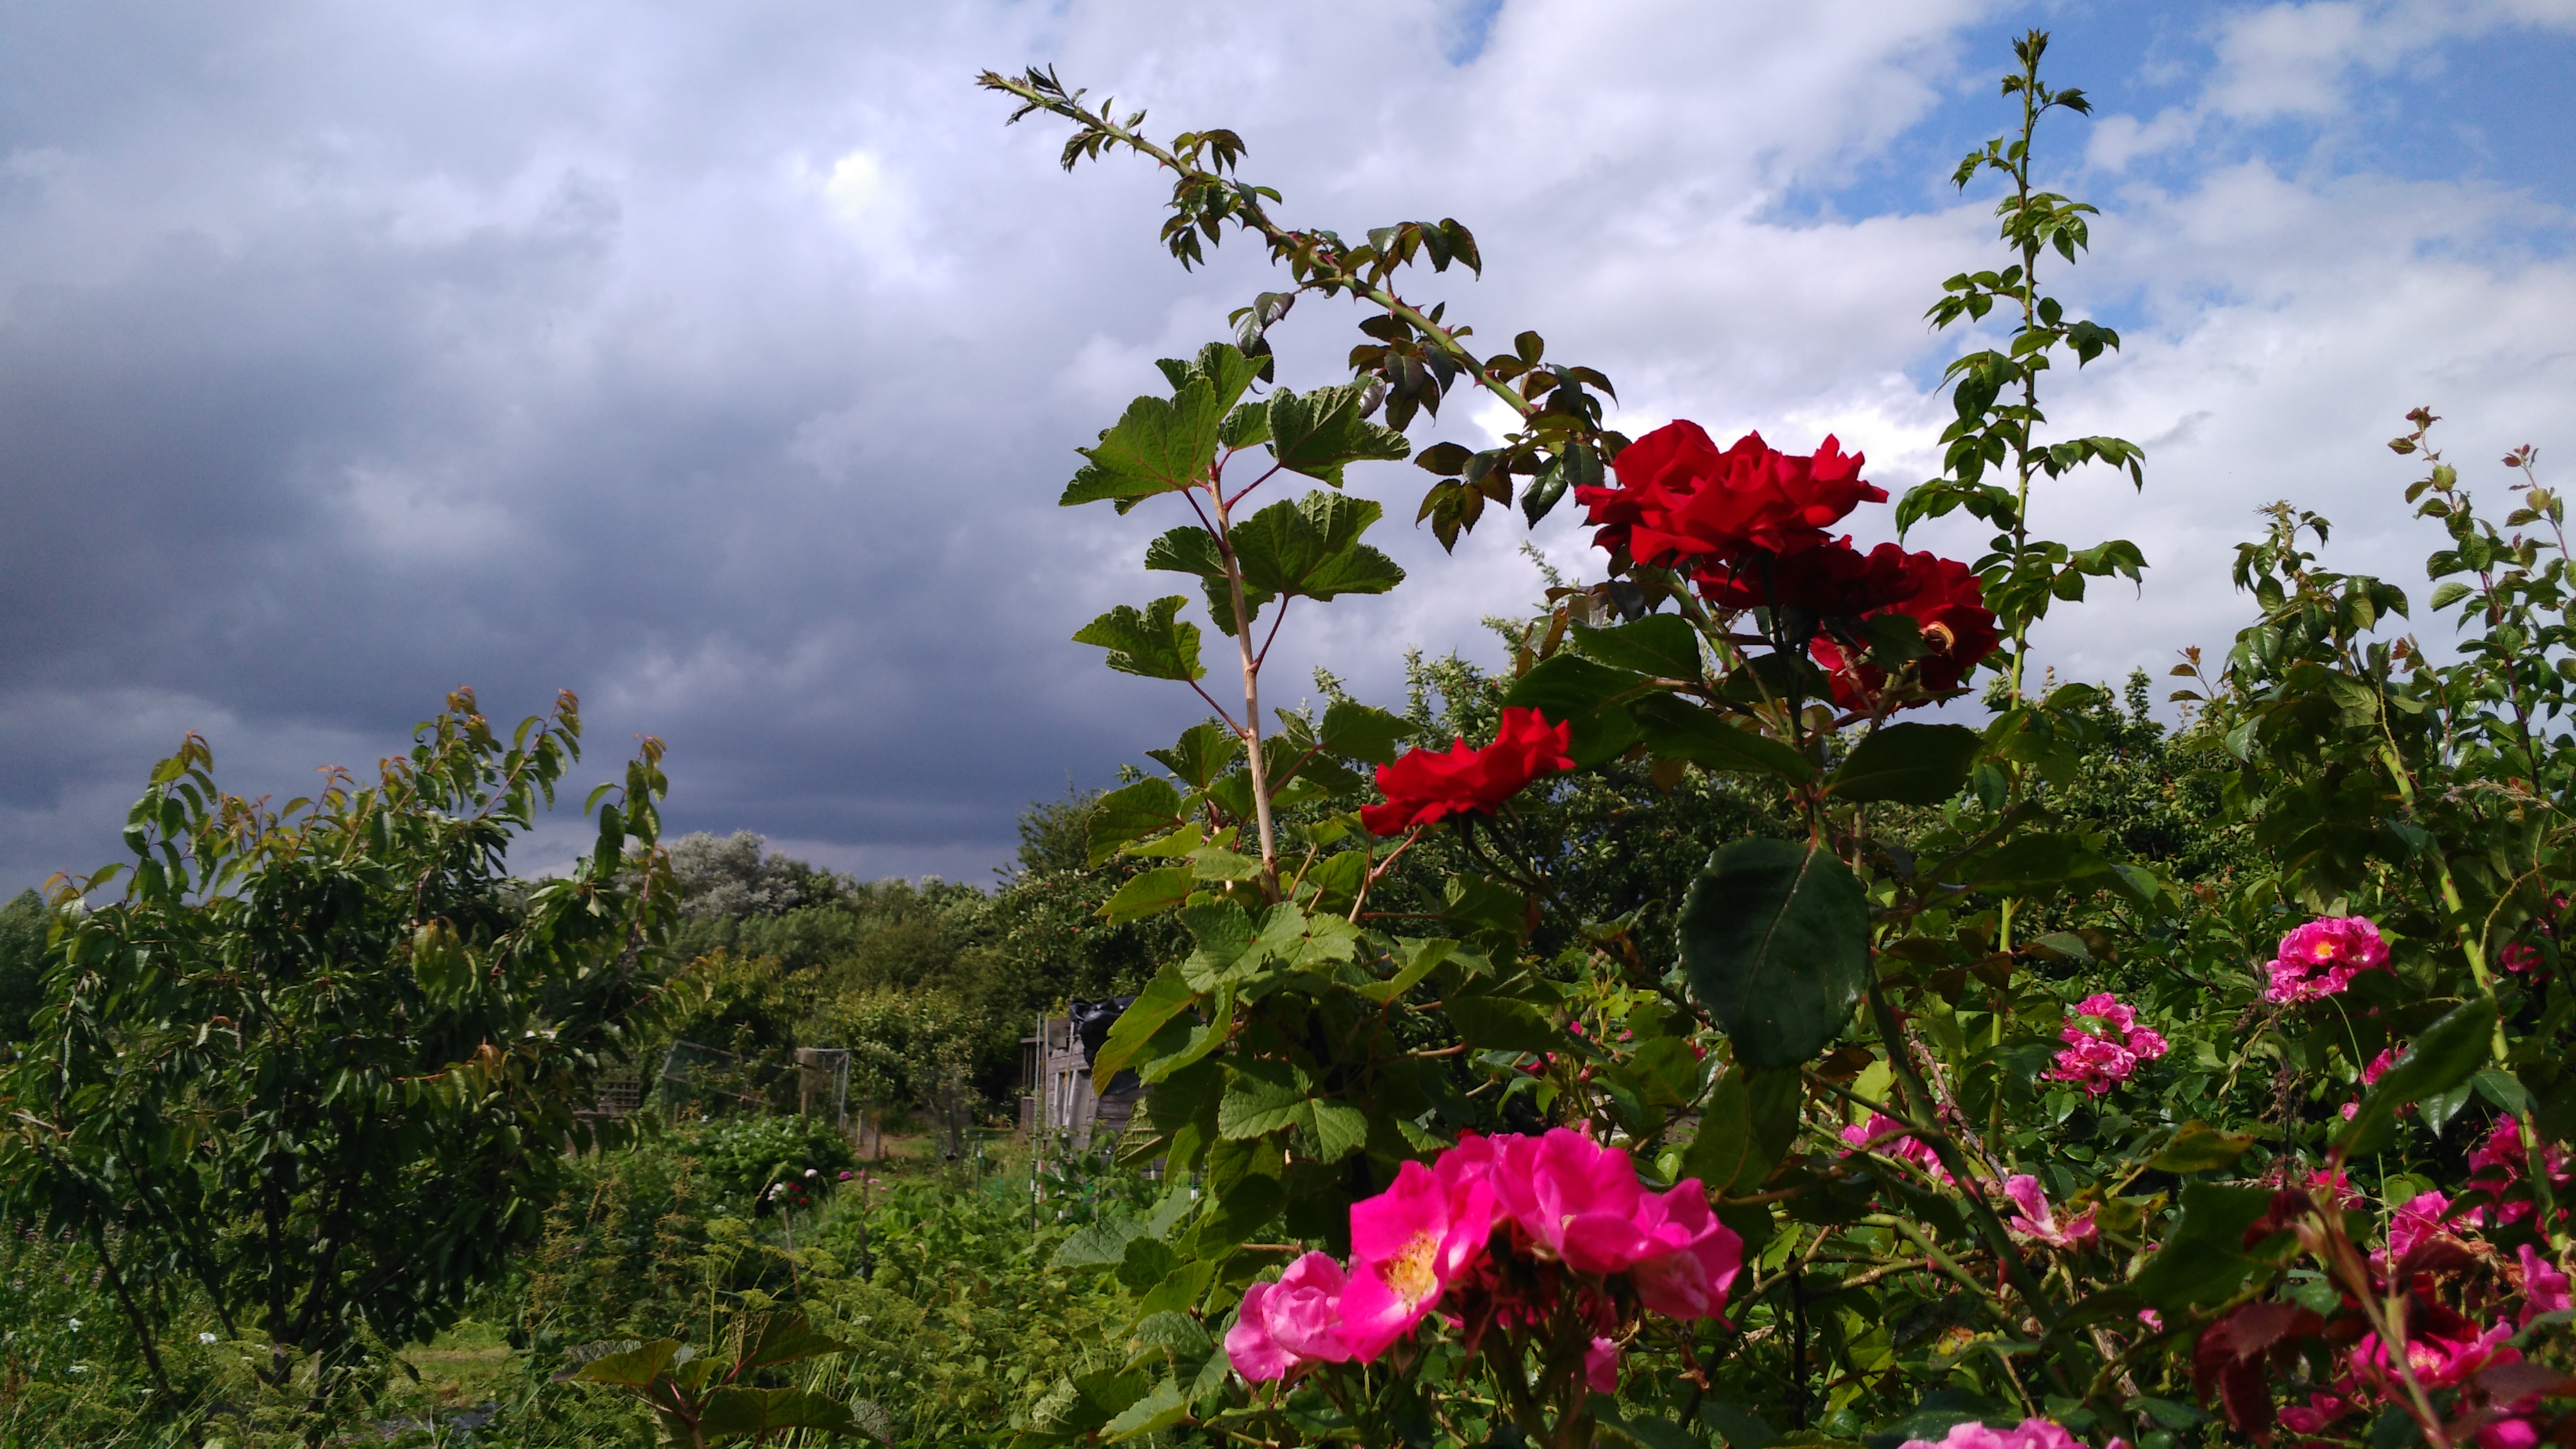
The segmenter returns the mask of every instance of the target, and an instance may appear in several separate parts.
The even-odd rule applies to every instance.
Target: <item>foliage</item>
[[[719,1120],[696,1132],[686,1151],[698,1161],[701,1190],[720,1203],[750,1207],[766,1189],[781,1181],[803,1182],[809,1171],[827,1185],[855,1164],[850,1145],[828,1120],[818,1117],[784,1116]],[[812,1188],[811,1195],[818,1197],[829,1190],[828,1185]]]
[[[1291,276],[1103,433],[1061,501],[1189,508],[1143,563],[1197,578],[1211,637],[1176,594],[1113,610],[1075,633],[1121,672],[1188,686],[1215,712],[1089,810],[1089,860],[1136,863],[1101,915],[1188,932],[1112,1031],[1093,1071],[1135,1070],[1153,1087],[1125,1153],[1194,1174],[1201,1195],[1102,1221],[1071,1256],[1125,1292],[1126,1365],[1060,1379],[1029,1439],[1109,1441],[1188,1431],[1270,1442],[1461,1443],[1528,1441],[1764,1444],[1778,1421],[1831,1441],[2049,1444],[2117,1434],[2150,1449],[2225,1430],[2301,1435],[2508,1449],[2556,1432],[2568,1224],[2556,1205],[2576,1104],[2559,1037],[2576,1010],[2557,974],[2568,862],[2557,811],[2576,738],[2553,735],[2576,674],[2561,504],[2535,483],[2499,531],[2438,461],[2413,495],[2450,536],[2431,569],[2465,633],[2456,663],[2368,634],[2408,608],[2394,586],[2317,569],[2286,506],[2237,569],[2262,611],[2174,735],[2094,687],[2028,679],[2029,624],[2144,560],[2122,540],[2073,549],[2031,527],[2031,482],[2097,461],[2143,476],[2133,443],[2041,437],[2040,376],[2063,351],[2089,364],[2119,342],[2038,289],[2042,254],[2078,259],[2092,208],[2040,188],[2033,145],[2042,116],[2087,105],[2042,80],[2037,32],[2015,46],[2020,128],[1963,161],[1958,182],[2000,174],[2006,267],[1952,278],[1930,315],[1941,326],[2013,317],[2010,340],[1958,360],[1945,475],[1906,494],[1898,524],[1963,509],[1998,529],[1974,564],[1837,543],[1826,528],[1877,491],[1830,438],[1807,458],[1677,424],[1632,442],[1598,427],[1599,375],[1545,364],[1538,339],[1480,362],[1442,315],[1390,290],[1404,265],[1479,260],[1455,222],[1379,228],[1363,246],[1277,221],[1280,194],[1234,176],[1244,144],[1221,129],[1155,141],[1044,70],[982,83],[1073,124],[1066,165],[1126,149],[1175,176],[1165,241],[1186,265],[1231,227],[1258,234]],[[1569,488],[1599,531],[1606,579],[1553,587],[1501,680],[1451,665],[1439,682],[1456,734],[1328,690],[1320,713],[1263,712],[1262,669],[1287,613],[1401,581],[1363,539],[1376,511],[1338,493],[1350,466],[1407,455],[1403,430],[1462,377],[1513,402],[1525,425],[1499,450],[1425,449],[1436,483],[1421,512],[1445,543],[1515,488],[1534,522]],[[1709,1247],[1715,1306],[1633,1314],[1678,1247],[1588,1258],[1550,1234],[1615,1199],[1601,1234],[1712,1207],[1743,1264]],[[1605,1166],[1564,1175],[1479,1258],[1441,1235],[1532,1174],[1449,1166],[1568,1125]],[[1353,382],[1273,387],[1269,333],[1308,292],[1363,304]],[[1603,825],[1656,820],[1657,795],[1691,787],[1729,810],[1694,871],[1620,871]],[[1996,672],[1983,728],[1896,716],[1958,691],[1981,661]],[[1523,1271],[1567,1278],[1560,1310],[1488,1311]],[[1392,1340],[1351,1329],[1392,1288],[1415,1314]],[[1302,477],[1326,487],[1256,507],[1252,493]],[[1371,774],[1405,809],[1366,812]],[[1395,1203],[1421,1237],[1378,1234]]]
[[[455,1319],[469,1293],[535,1234],[563,1171],[562,1145],[597,1135],[575,1112],[655,1002],[649,954],[671,911],[665,873],[654,849],[659,743],[630,764],[622,792],[594,791],[600,829],[595,853],[569,876],[525,888],[501,875],[505,850],[576,757],[579,721],[571,698],[502,739],[460,691],[371,785],[335,772],[319,797],[272,810],[218,790],[208,747],[193,737],[156,771],[126,830],[135,857],[121,901],[69,914],[56,932],[37,1038],[0,1087],[14,1107],[0,1157],[13,1222],[86,1241],[163,1394],[172,1392],[157,1343],[192,1296],[232,1340],[258,1336],[265,1385],[307,1382],[317,1404],[338,1391],[376,1343],[422,1338]],[[66,903],[109,884],[114,867],[66,887]]]
[[[40,894],[28,889],[0,906],[0,1042],[19,1042],[27,1037],[34,1014],[43,1001],[44,956],[51,914]]]
[[[729,1331],[720,1354],[702,1354],[672,1337],[631,1346],[601,1344],[566,1376],[570,1381],[621,1388],[651,1408],[664,1429],[666,1443],[691,1449],[740,1439],[763,1445],[790,1431],[847,1437],[861,1432],[846,1403],[793,1386],[762,1386],[759,1381],[785,1365],[841,1352],[846,1348],[798,1315],[774,1312],[738,1318]]]

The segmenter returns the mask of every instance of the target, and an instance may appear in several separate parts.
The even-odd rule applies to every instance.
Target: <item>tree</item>
[[[661,744],[648,739],[619,786],[598,787],[596,849],[567,876],[524,884],[504,875],[505,851],[578,756],[579,717],[572,695],[502,739],[461,690],[369,784],[334,770],[319,796],[272,810],[218,789],[210,747],[194,735],[156,769],[125,830],[135,860],[69,883],[34,1043],[0,1085],[11,1108],[0,1156],[10,1219],[86,1240],[166,1394],[156,1340],[169,1315],[193,1291],[235,1336],[266,1339],[261,1378],[282,1387],[310,1366],[316,1405],[345,1385],[371,1341],[400,1345],[452,1323],[470,1292],[540,1234],[544,1209],[566,1174],[565,1150],[608,1138],[582,1120],[600,1066],[619,1057],[657,1008],[657,948],[676,912],[667,858],[656,848]],[[84,912],[77,902],[122,876],[123,898]]]
[[[34,1013],[42,998],[42,978],[50,912],[37,891],[27,889],[0,907],[0,1042],[16,1042],[25,1039]]]

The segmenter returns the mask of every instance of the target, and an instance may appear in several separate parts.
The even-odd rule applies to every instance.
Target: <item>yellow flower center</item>
[[[1437,1240],[1427,1232],[1418,1233],[1396,1254],[1382,1261],[1378,1266],[1381,1277],[1409,1308],[1417,1304],[1437,1291],[1439,1285],[1433,1265],[1438,1246]]]

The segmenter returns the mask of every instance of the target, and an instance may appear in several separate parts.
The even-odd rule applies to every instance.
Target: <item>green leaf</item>
[[[2466,597],[2472,592],[2468,585],[2455,579],[2438,584],[2430,596],[2429,605],[2434,611],[2446,608]]]
[[[2167,1313],[2218,1303],[2236,1294],[2255,1273],[2271,1271],[2275,1262],[2243,1251],[2243,1233],[2268,1210],[2273,1193],[2267,1188],[2227,1186],[2197,1180],[2186,1184],[2181,1193],[2182,1217],[2160,1250],[2152,1254],[2129,1286],[2141,1300]]]
[[[1165,964],[1112,1026],[1093,1062],[1094,1080],[1106,1082],[1133,1063],[1138,1052],[1164,1025],[1192,1005],[1196,995],[1177,965]]]
[[[1609,706],[1613,700],[1645,684],[1643,678],[1627,671],[1612,669],[1573,653],[1561,652],[1539,662],[1511,684],[1500,701],[1503,707],[1535,708],[1549,724],[1571,723],[1573,743],[1569,753],[1580,768],[1595,765],[1625,752],[1638,738],[1637,726],[1624,709]]]
[[[1345,464],[1363,460],[1403,460],[1412,450],[1403,433],[1373,422],[1363,414],[1364,390],[1358,383],[1322,387],[1302,395],[1282,389],[1273,394],[1266,409],[1272,453],[1283,468],[1341,487]]]
[[[1938,804],[1959,793],[1984,742],[1978,732],[1960,725],[1899,723],[1883,726],[1862,739],[1835,773],[1830,789],[1837,798],[1855,802],[1882,801],[1925,806]]]
[[[772,1314],[759,1319],[757,1329],[745,1335],[745,1341],[736,1356],[737,1369],[762,1367],[823,1355],[849,1351],[852,1346],[816,1330],[804,1316],[793,1314]]]
[[[698,1425],[699,1433],[707,1439],[753,1435],[763,1436],[790,1429],[810,1429],[824,1433],[857,1434],[859,1430],[847,1406],[824,1395],[794,1388],[728,1388],[719,1389],[709,1396]]]
[[[1310,1122],[1309,1083],[1291,1065],[1259,1058],[1246,1058],[1234,1061],[1234,1073],[1220,1102],[1218,1120],[1220,1136],[1230,1140],[1248,1139]]]
[[[1315,490],[1299,500],[1274,503],[1233,526],[1233,542],[1244,574],[1248,605],[1255,609],[1273,597],[1296,596],[1327,599],[1346,593],[1382,593],[1402,581],[1405,573],[1383,554],[1357,540],[1383,513],[1379,505],[1371,501]]]
[[[2465,1084],[2487,1062],[2496,1018],[2493,1001],[2478,998],[2458,1006],[2418,1034],[2409,1049],[2366,1094],[2353,1120],[2338,1134],[2337,1148],[2346,1153],[2371,1151],[2379,1133],[2393,1125],[2397,1109]]]
[[[1738,1063],[1757,1067],[1795,1067],[1815,1057],[1844,1031],[1867,981],[1869,920],[1865,893],[1847,865],[1813,844],[1749,838],[1720,849],[1690,888],[1677,926],[1682,967],[1689,988],[1729,1035]]]
[[[1313,1123],[1319,1147],[1319,1158],[1326,1163],[1336,1162],[1361,1148],[1367,1139],[1369,1125],[1367,1116],[1358,1109],[1340,1101],[1317,1099],[1312,1104]]]
[[[1121,1411],[1100,1428],[1100,1437],[1108,1443],[1172,1428],[1186,1416],[1186,1406],[1182,1389],[1175,1380],[1167,1378],[1148,1393]]]
[[[1699,1133],[1684,1150],[1681,1170],[1713,1192],[1739,1194],[1755,1189],[1783,1157],[1794,1140],[1802,1097],[1801,1081],[1796,1071],[1731,1070],[1717,1081],[1701,1114]]]
[[[1361,994],[1380,1004],[1392,1001],[1418,984],[1457,950],[1459,943],[1448,939],[1415,940],[1401,939],[1393,956],[1398,968],[1392,977],[1360,988]]]
[[[1169,596],[1152,602],[1144,613],[1123,604],[1102,615],[1071,637],[1076,641],[1108,649],[1108,664],[1111,669],[1145,677],[1194,682],[1206,674],[1200,662],[1200,632],[1194,624],[1175,621],[1178,611],[1186,601],[1185,596]]]
[[[1645,675],[1695,682],[1703,677],[1704,670],[1697,631],[1677,615],[1655,613],[1612,628],[1594,628],[1578,624],[1570,632],[1579,652],[1604,664]]]
[[[1260,873],[1260,860],[1216,845],[1207,845],[1192,851],[1189,856],[1193,873],[1200,880],[1222,882],[1250,880]]]
[[[1133,1291],[1142,1292],[1155,1286],[1179,1266],[1179,1259],[1173,1249],[1146,1233],[1141,1233],[1125,1242],[1116,1275],[1119,1282]]]
[[[1959,883],[1979,890],[2006,891],[2051,884],[2102,872],[2105,868],[2100,858],[2084,847],[2078,838],[2063,834],[2036,833],[2019,836],[1993,852],[1966,863],[1965,878]]]
[[[1348,700],[1337,700],[1328,706],[1317,742],[1324,753],[1374,764],[1389,764],[1399,755],[1399,746],[1416,735],[1416,727],[1410,722],[1387,711]]]
[[[1199,525],[1183,525],[1166,532],[1149,545],[1143,564],[1149,570],[1181,572],[1208,579],[1223,579],[1225,575],[1224,561],[1215,536]]]
[[[1242,755],[1243,742],[1239,735],[1213,722],[1204,722],[1185,730],[1174,747],[1168,750],[1148,750],[1147,755],[1172,771],[1173,775],[1194,790],[1205,790]],[[1099,804],[1103,806],[1127,793],[1124,789],[1103,798]]]
[[[1128,880],[1097,912],[1111,925],[1144,918],[1179,906],[1196,887],[1196,877],[1192,867],[1183,865],[1142,872]]]
[[[2250,1147],[2255,1139],[2251,1134],[2227,1134],[2196,1118],[2188,1122],[2149,1160],[2148,1167],[2153,1170],[2178,1174],[2185,1174],[2222,1169],[2231,1165]]]
[[[638,1388],[646,1387],[669,1369],[681,1345],[678,1339],[660,1339],[618,1352],[607,1353],[590,1359],[568,1375],[572,1381]]]
[[[1250,916],[1238,903],[1221,900],[1182,908],[1178,917],[1197,945],[1195,951],[1176,968],[1183,979],[1195,990],[1211,990],[1224,983],[1238,979],[1261,963],[1261,955],[1245,962],[1258,933]]]
[[[1121,846],[1138,839],[1166,834],[1182,825],[1180,794],[1166,781],[1145,778],[1099,798],[1090,809],[1087,831],[1089,864],[1097,866],[1111,858]]]
[[[1138,1218],[1122,1217],[1094,1222],[1077,1229],[1060,1244],[1050,1262],[1057,1268],[1080,1268],[1116,1266],[1123,1263],[1128,1245],[1144,1234],[1144,1223]]]
[[[1183,1312],[1164,1311],[1147,1315],[1138,1321],[1132,1335],[1141,1348],[1166,1352],[1179,1359],[1195,1360],[1214,1351],[1215,1346],[1203,1325]]]
[[[1343,918],[1329,915],[1309,916],[1293,903],[1282,902],[1271,907],[1264,915],[1253,945],[1291,971],[1317,969],[1356,959],[1359,931]]]
[[[1805,783],[1815,771],[1796,749],[1780,741],[1739,728],[1714,711],[1689,704],[1676,696],[1656,694],[1638,700],[1628,708],[1650,752],[1659,758],[1686,760],[1709,770],[1769,774],[1793,783]]]
[[[1115,500],[1122,512],[1139,499],[1192,486],[1205,478],[1219,446],[1219,432],[1228,414],[1252,380],[1257,366],[1229,345],[1215,344],[1201,353],[1199,369],[1186,373],[1170,400],[1139,396],[1094,447],[1077,450],[1090,461],[1063,490],[1061,507],[1103,499]],[[1182,364],[1165,362],[1168,377]]]
[[[1461,996],[1447,1002],[1443,1013],[1465,1041],[1476,1049],[1515,1052],[1553,1052],[1567,1049],[1567,1037],[1539,1009],[1526,1001],[1490,996]]]

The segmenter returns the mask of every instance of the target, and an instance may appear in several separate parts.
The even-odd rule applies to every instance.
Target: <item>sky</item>
[[[856,875],[990,879],[1028,802],[1103,783],[1202,713],[1183,688],[1112,675],[1068,635],[1104,608],[1172,591],[1138,562],[1165,517],[1053,506],[1083,444],[1277,276],[1240,241],[1184,273],[1155,241],[1165,183],[1133,156],[1059,171],[1060,126],[973,88],[976,72],[1040,63],[1170,131],[1230,126],[1290,223],[1342,230],[1454,215],[1476,231],[1486,268],[1408,281],[1495,347],[1526,327],[1613,378],[1629,432],[1681,417],[1804,452],[1831,432],[1897,490],[1937,471],[1941,364],[1977,340],[1923,322],[1945,276],[1998,262],[1990,183],[1951,188],[1955,159],[2013,119],[1995,91],[2014,34],[2050,29],[2049,76],[2092,95],[2093,117],[2051,117],[2038,145],[2047,184],[2099,206],[2091,256],[2043,281],[2123,335],[2120,353],[2049,380],[2052,425],[2145,444],[2144,490],[2103,472],[2044,487],[2034,522],[2054,538],[2136,540],[2150,572],[2051,618],[2038,641],[2059,676],[2109,681],[2230,640],[2248,612],[2225,570],[2262,504],[2283,498],[2336,520],[2332,564],[2414,586],[2436,537],[2401,501],[2415,470],[2383,446],[2426,403],[2469,486],[2501,502],[2507,448],[2537,443],[2546,482],[2576,456],[2576,0],[2321,0],[2300,4],[1848,0],[1793,6],[1611,0],[1323,0],[1307,5],[742,0],[739,4],[153,5],[37,0],[0,11],[0,891],[107,864],[152,762],[201,732],[229,789],[284,798],[333,763],[368,771],[460,684],[506,721],[578,692],[589,750],[573,781],[610,780],[640,734],[668,741],[670,830],[759,830],[778,848]],[[1425,475],[1388,463],[1352,471],[1408,583],[1293,619],[1270,669],[1274,702],[1293,704],[1319,665],[1374,701],[1401,703],[1406,648],[1496,658],[1480,616],[1519,613],[1543,587],[1525,542],[1575,577],[1600,576],[1569,507],[1534,532],[1493,517],[1450,556],[1410,523]],[[1277,337],[1289,386],[1338,381],[1359,311],[1313,298]],[[1414,440],[1489,441],[1494,412],[1462,397]],[[584,834],[567,809],[517,859],[527,869],[569,860]],[[1980,537],[1944,523],[1912,542],[1972,556]]]

